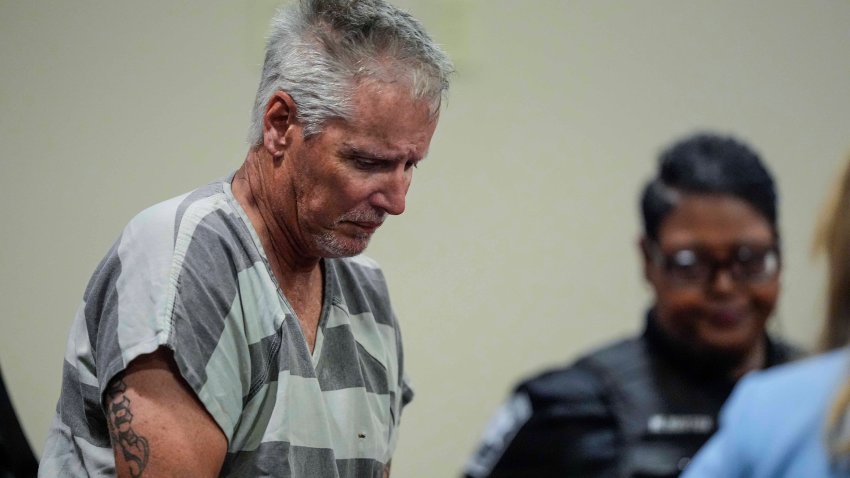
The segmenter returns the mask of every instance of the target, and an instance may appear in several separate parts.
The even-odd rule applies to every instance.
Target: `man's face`
[[[411,182],[414,168],[426,155],[437,121],[428,103],[411,98],[407,90],[391,83],[366,82],[360,84],[355,91],[353,106],[353,118],[349,121],[337,119],[326,123],[321,133],[305,140],[299,130],[285,154],[282,165],[291,181],[294,198],[283,191],[276,195],[275,201],[294,201],[294,211],[290,205],[278,204],[295,216],[287,218],[288,227],[293,229],[304,255],[319,257],[343,257],[359,254],[366,248],[372,235],[388,215],[399,215],[405,210],[405,197]]]
[[[647,259],[645,265],[647,278],[655,290],[657,319],[660,327],[696,352],[718,354],[731,358],[740,358],[751,352],[763,336],[766,322],[775,307],[779,291],[778,262],[773,262],[773,272],[757,280],[742,280],[730,266],[737,260],[737,272],[767,270],[759,264],[772,264],[768,261],[756,261],[763,251],[775,251],[776,244],[770,224],[763,216],[747,203],[731,196],[690,194],[682,197],[681,201],[660,226],[656,253],[669,259],[676,257],[688,259],[671,269]],[[725,264],[720,268],[711,270],[702,280],[693,278],[698,263]]]

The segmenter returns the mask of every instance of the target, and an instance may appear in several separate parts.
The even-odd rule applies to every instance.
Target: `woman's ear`
[[[643,268],[644,278],[648,281],[652,282],[652,276],[651,274],[653,265],[652,242],[647,236],[641,235],[638,241],[638,248],[639,248],[643,263]]]

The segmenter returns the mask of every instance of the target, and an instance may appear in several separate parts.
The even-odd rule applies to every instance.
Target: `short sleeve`
[[[174,352],[174,356],[182,375],[230,440],[243,411],[244,401],[251,396],[255,388],[267,383],[277,367],[276,353],[281,344],[280,325],[286,317],[277,300],[276,290],[261,260],[247,245],[251,239],[237,235],[243,231],[232,226],[237,219],[228,210],[204,211],[190,211],[184,220],[198,225],[190,228],[181,228],[177,236],[177,249],[180,260],[171,312],[166,317],[169,323],[166,327],[169,332],[167,344]],[[191,214],[203,214],[196,221]]]

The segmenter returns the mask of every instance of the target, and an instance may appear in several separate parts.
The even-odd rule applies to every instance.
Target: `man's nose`
[[[373,196],[373,206],[380,208],[392,215],[399,215],[404,212],[406,196],[412,177],[412,170],[400,168],[387,174],[382,183],[380,188]]]

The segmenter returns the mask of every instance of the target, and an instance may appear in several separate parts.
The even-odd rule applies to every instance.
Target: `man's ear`
[[[290,95],[282,91],[278,91],[270,97],[267,103],[263,119],[263,145],[273,157],[278,158],[282,157],[284,149],[288,146],[291,139],[292,130],[296,123],[296,105]]]

